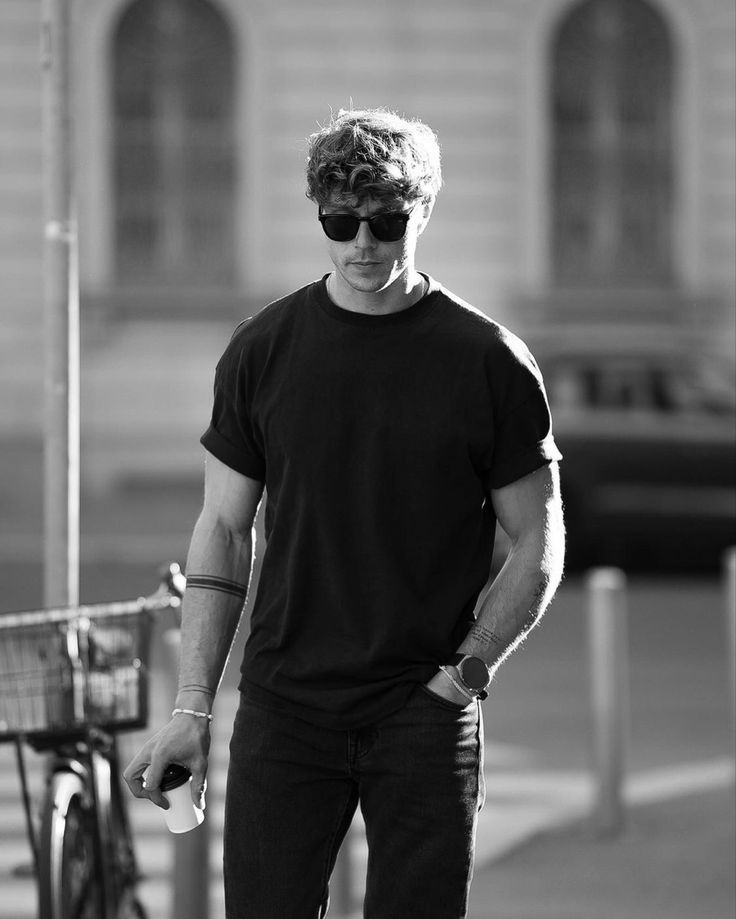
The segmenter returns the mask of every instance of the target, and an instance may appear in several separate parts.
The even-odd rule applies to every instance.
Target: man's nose
[[[371,231],[367,221],[360,221],[358,232],[354,240],[354,244],[357,248],[364,249],[371,248],[375,246],[377,242]]]

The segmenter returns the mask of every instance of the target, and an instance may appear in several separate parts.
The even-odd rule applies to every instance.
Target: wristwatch
[[[456,668],[465,687],[482,700],[488,697],[487,689],[491,681],[491,676],[489,668],[483,660],[474,656],[457,653],[447,663]]]

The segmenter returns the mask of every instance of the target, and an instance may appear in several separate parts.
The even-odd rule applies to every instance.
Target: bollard
[[[173,901],[171,911],[172,919],[207,919],[209,912],[209,827],[211,820],[206,815],[204,822],[194,830],[184,834],[171,836],[174,849],[174,868]],[[180,635],[178,627],[164,631],[162,638],[167,654],[167,673],[171,679],[173,700],[178,688],[176,684],[179,663]],[[213,770],[208,768],[208,797],[212,797],[209,779]]]
[[[616,568],[597,568],[588,573],[586,580],[588,600],[589,653],[593,716],[593,748],[596,788],[594,823],[598,835],[609,836],[619,834],[624,824],[623,786],[629,708],[627,628],[626,579],[624,572]]]
[[[736,547],[730,547],[723,555],[723,570],[727,644],[732,742],[732,748],[736,750]]]

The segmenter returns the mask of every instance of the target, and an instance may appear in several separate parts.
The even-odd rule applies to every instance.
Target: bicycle
[[[144,727],[148,722],[149,659],[153,613],[179,607],[186,581],[178,565],[172,562],[162,573],[162,580],[155,594],[134,600],[0,614],[0,742],[14,742],[24,811],[38,889],[40,919],[147,919],[135,889],[139,878],[118,760],[117,734]],[[26,771],[25,746],[49,757],[38,831],[34,825]]]

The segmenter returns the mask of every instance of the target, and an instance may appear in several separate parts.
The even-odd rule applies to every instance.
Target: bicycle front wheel
[[[58,772],[51,777],[43,810],[39,851],[39,890],[41,919],[100,919],[104,914],[96,867],[96,845],[95,812],[89,791],[81,777],[73,772]]]

